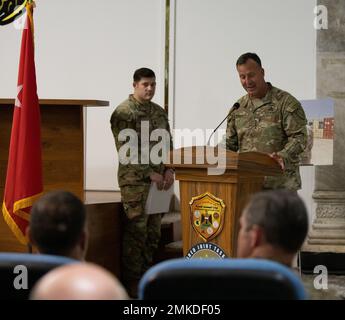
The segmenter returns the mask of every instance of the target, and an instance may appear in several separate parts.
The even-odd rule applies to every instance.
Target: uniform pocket
[[[244,128],[249,128],[254,127],[255,123],[255,121],[253,115],[253,114],[245,112],[239,112],[235,114],[235,124],[238,131],[239,131]]]
[[[135,217],[145,213],[145,207],[149,186],[126,186],[121,188],[121,198],[124,208],[126,214],[128,218],[129,219],[133,219]]]

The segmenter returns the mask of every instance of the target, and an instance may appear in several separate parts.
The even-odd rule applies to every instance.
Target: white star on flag
[[[21,107],[22,105],[21,101],[21,97],[19,97],[23,88],[23,85],[19,85],[17,88],[17,97],[15,101],[15,106],[17,107]]]

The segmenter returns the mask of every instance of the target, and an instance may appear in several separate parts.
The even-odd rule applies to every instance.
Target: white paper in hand
[[[152,183],[149,191],[148,198],[147,198],[145,210],[146,214],[153,214],[164,213],[169,212],[170,203],[174,190],[173,185],[167,190],[158,190],[157,187],[156,183]]]

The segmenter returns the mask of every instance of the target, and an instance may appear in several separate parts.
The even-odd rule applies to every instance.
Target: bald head
[[[123,300],[128,299],[128,295],[123,287],[117,279],[112,274],[101,267],[90,263],[77,263],[61,266],[51,271],[39,280],[33,289],[30,298],[33,300]]]

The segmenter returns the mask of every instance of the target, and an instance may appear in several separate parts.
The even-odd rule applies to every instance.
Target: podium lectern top
[[[282,174],[282,170],[278,162],[265,153],[257,152],[244,152],[240,153],[226,150],[222,148],[217,148],[206,146],[194,146],[192,147],[188,147],[177,149],[171,151],[168,158],[170,162],[166,164],[166,166],[178,169],[203,169],[220,167],[226,170],[234,170],[239,171],[254,172],[263,176],[268,175],[273,176]]]

